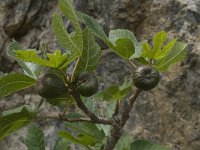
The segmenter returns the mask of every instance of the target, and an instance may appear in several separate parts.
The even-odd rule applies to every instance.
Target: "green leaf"
[[[89,143],[84,140],[83,142],[82,140],[78,138],[73,136],[70,132],[66,131],[61,131],[57,134],[61,137],[64,138],[73,143],[78,144],[84,147],[89,150],[88,144]]]
[[[85,145],[83,143],[73,136],[70,132],[66,131],[60,131],[58,134],[60,137],[65,138],[71,142],[82,145],[82,144]]]
[[[96,94],[96,98],[103,100],[109,101],[113,100],[117,101],[115,100],[122,100],[132,89],[132,84],[129,80],[129,82],[126,80],[122,86],[113,85],[107,88],[107,89]]]
[[[167,32],[162,31],[158,32],[154,37],[153,40],[154,47],[152,52],[152,56],[155,57],[156,53],[162,49],[163,44],[166,39],[167,36],[166,33]]]
[[[80,135],[76,138],[84,144],[84,145],[88,145],[89,147],[89,145],[93,146],[97,143],[99,142],[99,141],[93,138],[86,135]]]
[[[83,42],[82,33],[79,22],[78,21],[78,17],[77,19],[76,13],[73,7],[72,1],[70,0],[59,0],[58,3],[58,5],[63,14],[71,21],[75,29],[75,33],[73,37],[72,36],[73,41],[75,41],[76,46],[77,44],[77,49],[79,52],[79,54],[81,54],[83,49]],[[74,54],[74,50],[70,50],[73,52]]]
[[[59,138],[56,142],[54,147],[53,150],[70,150],[70,142],[64,138]]]
[[[56,14],[54,14],[53,17],[53,23],[52,21],[53,26],[53,30],[55,34],[56,38],[61,46],[66,49],[67,53],[70,55],[67,61],[70,62],[77,58],[78,57],[82,54],[82,49],[78,47],[80,45],[77,45],[77,41],[73,39],[69,33],[67,33],[67,32],[64,28],[64,23],[63,25],[62,17],[60,15]],[[82,38],[82,33],[81,36]],[[66,56],[67,58],[67,55]]]
[[[115,110],[116,105],[116,101],[111,101],[107,102],[106,106],[107,106],[105,114],[107,118],[111,118]],[[99,131],[103,131],[105,136],[106,137],[110,136],[110,131],[111,133],[112,126],[108,125],[100,124],[96,124],[96,128],[97,127]],[[98,104],[97,106],[96,104],[94,109],[98,109]],[[96,101],[98,101],[97,99]],[[97,115],[99,115],[98,113]]]
[[[0,118],[0,140],[8,136],[12,133],[25,126],[29,123],[35,118],[36,114],[35,112],[29,111],[25,106],[18,109],[8,111],[3,113],[4,115],[3,114]]]
[[[102,130],[100,133],[98,129],[94,124],[88,125],[88,123],[84,124],[85,123],[80,123],[80,128],[84,127],[82,128],[84,129],[81,129],[77,128],[78,126],[73,127],[72,125],[72,128],[69,124],[71,123],[67,124],[67,127],[75,131],[76,133],[77,134],[73,135],[71,133],[64,131],[62,131],[58,134],[62,137],[64,137],[70,141],[74,143],[86,146],[93,146],[97,144],[98,143],[102,143],[102,139],[97,138],[95,137],[99,135],[93,136],[95,133],[101,134],[102,134]],[[77,124],[76,122],[75,125]],[[93,131],[94,133],[92,133]],[[93,128],[94,127],[96,128]],[[90,129],[91,128],[93,129]]]
[[[129,57],[136,58],[140,57],[141,49],[142,49],[140,44],[136,39],[132,32],[123,29],[111,30],[109,37],[109,39],[107,36],[103,30],[103,29],[96,20],[89,16],[80,12],[77,12],[77,16],[78,16],[80,21],[84,23],[93,33],[101,39],[112,49],[119,55],[125,59],[129,59]],[[126,50],[126,54],[125,52]]]
[[[33,63],[29,62],[23,62],[26,66],[22,66],[21,64],[21,66],[24,72],[24,74],[25,74],[33,78],[37,79],[38,76],[42,74],[45,68],[45,67],[38,64]],[[25,71],[25,67],[28,68],[29,68],[29,69],[31,73],[27,73],[29,72]]]
[[[25,141],[26,146],[27,144],[28,150],[45,150],[44,135],[41,129],[34,125],[32,125],[28,128],[28,131]]]
[[[150,141],[142,140],[137,140],[132,143],[131,144],[131,149],[129,150],[169,150],[166,146],[162,146],[151,142]]]
[[[115,101],[109,101],[107,105],[106,116],[107,118],[111,118],[113,114],[115,111],[117,102]]]
[[[120,94],[122,98],[126,96],[131,92],[133,83],[131,82],[133,81],[131,81],[126,78],[125,79],[123,85],[122,85],[118,88],[120,88]]]
[[[6,96],[12,93],[20,90],[23,89],[27,88],[34,85],[36,81],[32,78],[28,76],[22,74],[14,73],[13,74],[9,74],[4,76],[0,78],[0,97],[2,96]]]
[[[37,64],[25,62],[17,58],[16,57],[16,52],[14,51],[18,50],[22,50],[23,49],[18,42],[14,41],[15,42],[11,42],[8,48],[8,54],[15,59],[22,68],[25,74],[31,77],[36,79],[39,74],[40,74],[43,69],[43,67]]]
[[[148,41],[144,41],[142,44],[143,51],[142,52],[142,57],[147,58],[153,59],[153,55],[151,47],[147,42]]]
[[[69,105],[74,103],[75,101],[73,97],[67,94],[64,95],[57,98],[50,98],[45,100],[50,104],[54,106],[65,106],[65,107]]]
[[[103,130],[106,137],[107,135],[107,138],[110,134],[110,132],[112,128],[110,125],[98,124],[96,124],[96,125],[99,130]],[[112,115],[111,114],[111,116],[112,116]]]
[[[65,125],[66,127],[71,129],[75,131],[80,135],[85,135],[89,137],[91,137],[98,140],[102,140],[104,137],[105,136],[102,130],[100,131],[95,124],[85,122],[73,123],[67,123],[69,122],[65,123]]]
[[[161,51],[157,51],[157,53],[155,55],[155,59],[160,59],[166,56],[171,49],[172,49],[176,42],[176,39],[175,39],[170,42],[165,46],[164,47]]]
[[[87,28],[83,31],[83,38],[84,42],[83,43],[84,45],[83,52],[80,58],[77,69],[77,75],[79,72],[86,71],[93,71],[96,67],[96,66],[98,63],[101,56],[101,49],[97,43],[96,44],[95,39],[91,31]]]
[[[120,91],[119,86],[115,85],[113,85],[109,87],[105,90],[98,93],[98,98],[100,98],[100,99],[108,101],[113,100],[120,100],[118,98],[120,97],[119,93]]]
[[[98,115],[98,105],[97,107],[98,103],[98,102],[95,98],[95,96],[90,96],[92,97],[84,97],[82,98],[84,103],[89,110],[95,114]]]
[[[155,67],[158,71],[164,71],[168,69],[171,65],[176,63],[182,60],[186,57],[187,51],[187,46],[188,44],[180,42],[176,42],[175,44],[169,53],[164,57],[156,62]]]
[[[54,54],[47,53],[47,58],[48,56],[49,61],[52,65],[52,68],[60,68],[58,69],[66,67],[71,61],[70,58],[69,59],[66,53],[63,54],[62,55],[60,50],[55,50]]]
[[[115,43],[115,48],[112,49],[118,54],[118,55],[127,60],[133,55],[134,51],[134,46],[131,40],[126,38],[122,38],[118,39]]]
[[[58,5],[63,14],[71,21],[75,29],[75,33],[74,31],[73,34],[69,34],[66,30],[61,16],[55,13],[53,16],[53,20],[52,22],[53,26],[53,30],[55,34],[56,38],[61,46],[66,49],[68,54],[70,55],[68,60],[68,64],[69,63],[81,55],[83,50],[83,40],[82,33],[77,17],[72,4],[70,0],[59,0],[58,3]]]
[[[112,43],[110,43],[106,34],[100,24],[93,18],[86,14],[80,12],[76,12],[77,15],[79,20],[85,24],[94,34],[103,40],[106,44],[110,45]]]
[[[148,62],[144,57],[140,57],[138,58],[134,58],[136,61],[140,63],[145,65],[149,63]]]
[[[126,134],[123,134],[121,137],[114,150],[130,150],[131,139],[130,135]]]
[[[7,110],[2,112],[2,116],[4,116],[12,114],[17,112],[21,112],[22,111],[24,107],[29,111],[31,112],[31,110],[30,106],[26,105],[24,105],[13,109]]]
[[[128,60],[131,56],[131,59],[140,57],[142,48],[140,44],[135,37],[133,33],[128,30],[122,29],[119,29],[115,30],[111,30],[109,34],[109,39],[114,46],[112,49],[119,55],[123,58]]]
[[[37,51],[35,50],[17,50],[16,53],[16,57],[24,61],[37,63],[38,64],[45,66],[54,68],[58,68],[60,69],[65,67],[71,62],[68,58],[67,54],[66,53],[62,55],[60,50],[56,50],[54,53],[54,54],[47,53],[48,60],[44,59],[43,59],[37,55]]]

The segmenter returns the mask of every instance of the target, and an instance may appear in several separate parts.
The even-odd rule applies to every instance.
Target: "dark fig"
[[[133,74],[133,81],[135,86],[140,89],[145,91],[153,89],[155,87],[156,87],[160,80],[160,75],[158,71],[153,67],[149,65],[145,65],[147,66],[142,66],[136,69]]]
[[[65,85],[63,80],[56,75],[54,74],[44,74],[40,76],[39,76],[36,83],[36,91],[38,94],[39,95],[44,98],[56,98],[65,94],[66,94],[67,90],[67,89],[66,85]]]
[[[81,72],[78,76],[76,80],[77,86],[77,90],[82,96],[87,97],[94,95],[97,92],[98,88],[98,81],[95,76],[95,75],[87,71],[83,71],[85,72]]]

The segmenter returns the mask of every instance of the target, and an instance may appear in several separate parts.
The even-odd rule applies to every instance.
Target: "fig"
[[[63,80],[61,78],[54,74],[44,74],[40,76],[39,76],[36,82],[36,87],[35,85],[36,91],[38,94],[39,95],[44,98],[56,98],[65,94],[66,94],[67,90],[67,86],[65,85]]]
[[[136,69],[133,74],[133,82],[136,87],[142,90],[147,91],[152,89],[157,86],[158,82],[159,83],[161,76],[160,78],[160,73],[153,67],[149,65],[144,65],[146,66],[142,66]]]
[[[98,81],[93,73],[86,71],[82,72],[77,76],[76,82],[77,86],[77,90],[80,94],[81,95],[85,97],[89,97],[93,95],[97,92],[98,88]]]

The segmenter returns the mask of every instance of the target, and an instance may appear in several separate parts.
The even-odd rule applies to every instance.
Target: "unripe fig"
[[[36,83],[36,91],[38,94],[39,95],[44,98],[56,98],[63,95],[67,92],[67,88],[62,79],[57,76],[58,75],[52,74],[44,74],[40,76],[39,76]]]
[[[95,75],[87,71],[83,71],[85,72],[81,72],[77,77],[76,81],[77,85],[77,89],[80,94],[85,97],[88,97],[93,95],[97,92],[98,88],[98,81],[95,76]]]
[[[133,81],[135,86],[140,89],[145,91],[153,89],[158,84],[160,80],[160,75],[158,71],[153,67],[149,65],[145,65],[147,66],[142,66],[136,69],[133,74]]]

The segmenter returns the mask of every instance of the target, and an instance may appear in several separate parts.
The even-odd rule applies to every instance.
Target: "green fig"
[[[81,95],[85,97],[89,97],[93,95],[97,92],[98,88],[98,81],[95,76],[95,75],[90,72],[86,71],[82,72],[77,76],[76,82],[77,86],[77,90]]]
[[[65,85],[63,80],[61,78],[54,74],[44,74],[40,76],[39,76],[37,80],[35,88],[36,88],[36,92],[39,93],[37,94],[44,98],[56,98],[65,94],[66,94],[67,90],[67,86]]]
[[[160,76],[159,72],[153,67],[149,65],[144,65],[146,66],[142,66],[136,69],[133,74],[133,82],[136,87],[140,89],[145,91],[150,90],[157,86],[157,85],[159,82],[161,77]]]

